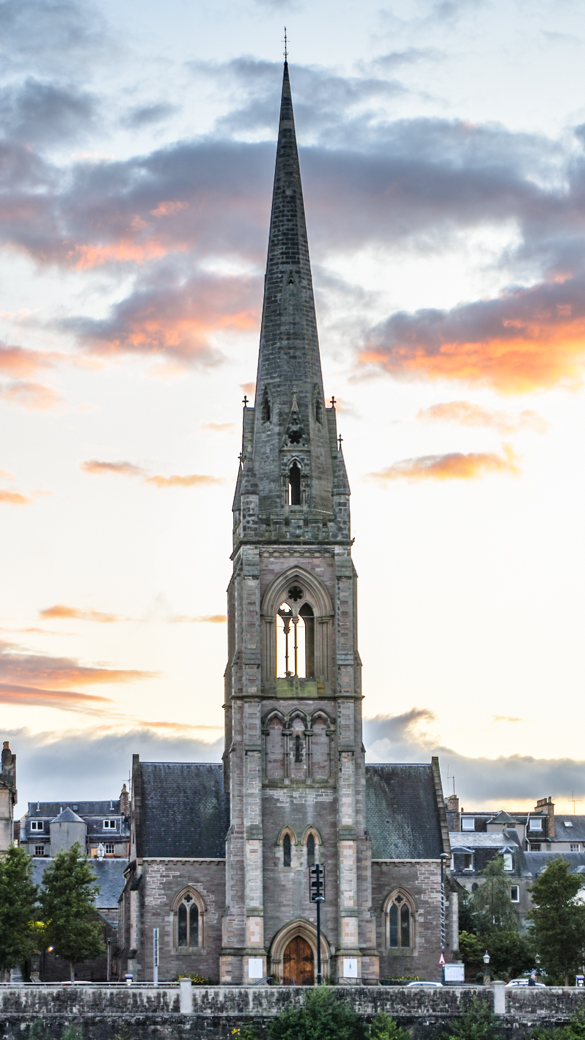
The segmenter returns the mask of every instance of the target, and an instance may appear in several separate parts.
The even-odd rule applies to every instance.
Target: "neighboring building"
[[[501,832],[503,828],[512,829],[517,833],[521,847],[526,851],[538,852],[543,851],[578,852],[585,851],[585,816],[567,814],[555,815],[555,805],[551,797],[538,800],[533,811],[466,811],[459,808],[459,800],[455,794],[447,798],[447,811],[450,831],[469,833]]]
[[[483,871],[496,855],[503,856],[504,868],[510,879],[510,899],[518,918],[519,926],[523,929],[528,926],[527,915],[532,906],[530,886],[547,865],[559,856],[568,863],[572,872],[585,872],[585,816],[555,816],[554,805],[550,797],[537,802],[535,811],[466,812],[459,809],[457,796],[452,795],[447,800],[447,817],[450,825],[451,867],[452,877],[471,894],[483,883]],[[573,835],[579,840],[571,841]]]
[[[29,802],[27,812],[20,822],[20,844],[25,847],[32,857],[53,856],[62,848],[69,848],[77,840],[83,851],[90,857],[102,856],[106,858],[127,857],[130,831],[129,818],[129,797],[125,784],[119,798],[113,800],[91,801],[61,800],[57,802]]]
[[[223,767],[196,763],[141,763],[136,755],[133,764],[131,846],[121,923],[128,965],[137,979],[152,979],[152,929],[159,928],[161,979],[188,970],[228,984],[251,984],[269,975],[284,983],[314,983],[317,957],[316,908],[309,895],[309,866],[324,867],[327,893],[322,908],[321,956],[324,976],[345,981],[411,974],[438,979],[441,942],[441,859],[450,849],[438,764],[366,766],[362,737],[361,663],[357,645],[357,578],[351,557],[350,490],[337,428],[334,401],[325,406],[303,201],[288,72],[285,62],[255,403],[252,408],[244,401],[242,454],[233,506],[233,574],[228,591],[228,653]],[[455,890],[447,883],[448,945],[457,946]]]
[[[2,748],[0,779],[0,854],[7,851],[13,842],[14,838],[14,810],[17,800],[16,777],[16,756],[10,750],[9,742],[5,741]]]
[[[125,882],[125,873],[128,863],[127,858],[95,858],[90,861],[90,867],[95,875],[99,890],[95,897],[96,916],[102,922],[105,952],[102,956],[91,961],[75,965],[75,976],[77,980],[98,982],[113,981],[120,978],[118,951],[118,925],[119,901]],[[34,960],[31,977],[47,982],[68,981],[70,977],[69,963],[46,950]],[[40,887],[46,867],[52,862],[52,857],[33,857],[33,881]]]

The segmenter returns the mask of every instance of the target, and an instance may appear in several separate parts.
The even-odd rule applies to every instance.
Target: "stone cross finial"
[[[338,438],[338,450],[341,450],[342,441],[343,439],[341,435],[339,435]]]
[[[330,401],[331,407],[335,408],[336,400],[334,396],[333,395]]]
[[[248,403],[248,399],[247,395],[244,395],[243,402],[244,407],[246,408]]]

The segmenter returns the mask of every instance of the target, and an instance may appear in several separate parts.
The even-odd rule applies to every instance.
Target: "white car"
[[[430,987],[434,988],[438,987],[442,987],[443,984],[440,982],[426,981],[422,981],[412,981],[406,984],[407,988],[416,987]]]
[[[508,984],[507,982],[506,988],[513,987],[519,987],[517,986],[528,987],[529,985],[529,980],[525,978],[520,979],[512,979]],[[546,988],[545,984],[539,982],[534,983],[534,987],[542,988]]]

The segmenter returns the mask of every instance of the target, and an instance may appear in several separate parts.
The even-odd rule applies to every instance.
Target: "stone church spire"
[[[333,513],[332,491],[337,445],[334,418],[325,407],[306,224],[288,67],[285,60],[265,284],[253,427],[244,431],[243,467],[253,467],[258,480],[259,513],[274,519],[291,505],[304,507],[304,511],[319,515]]]

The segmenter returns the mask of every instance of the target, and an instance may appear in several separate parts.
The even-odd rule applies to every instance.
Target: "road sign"
[[[445,965],[445,958],[443,953],[441,952],[439,960],[439,964],[441,967]]]

